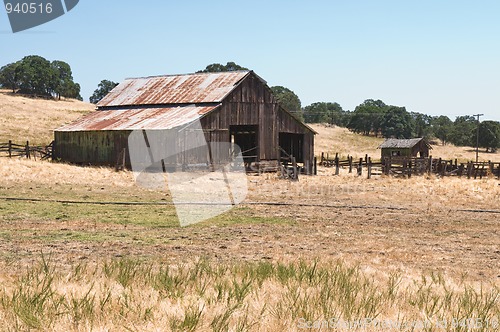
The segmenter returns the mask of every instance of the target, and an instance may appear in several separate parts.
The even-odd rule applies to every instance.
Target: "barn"
[[[54,158],[70,163],[92,165],[114,165],[123,153],[126,165],[130,167],[130,157],[128,149],[128,140],[131,133],[137,131],[152,131],[169,139],[169,145],[183,146],[188,133],[193,131],[191,123],[198,123],[208,144],[220,142],[234,143],[240,147],[245,161],[250,165],[257,168],[277,166],[281,160],[293,156],[309,174],[312,170],[314,157],[314,137],[316,133],[279,104],[265,81],[251,70],[219,73],[203,73],[147,77],[126,79],[98,103],[96,111],[72,123],[54,130]],[[191,164],[207,164],[222,163],[230,158],[231,151],[211,151],[207,153],[190,153],[185,151],[168,160],[168,168],[176,170],[187,167]]]
[[[379,147],[381,151],[382,160],[388,157],[429,157],[430,151],[432,148],[428,142],[423,138],[405,139],[394,139],[386,139]]]

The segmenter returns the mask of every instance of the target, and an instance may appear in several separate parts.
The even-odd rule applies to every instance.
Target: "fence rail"
[[[37,159],[37,157],[42,160],[51,159],[53,154],[53,142],[46,146],[42,146],[30,145],[29,141],[22,145],[14,143],[10,140],[5,143],[0,143],[0,157],[7,157],[11,158],[16,157],[31,159]]]
[[[350,174],[355,170],[360,177],[363,173],[363,169],[366,169],[368,178],[378,175],[386,175],[410,177],[414,175],[435,174],[443,177],[448,176],[454,176],[472,178],[481,178],[489,176],[497,176],[500,180],[500,162],[476,162],[458,163],[458,159],[452,160],[445,160],[441,158],[436,159],[431,156],[426,158],[389,157],[375,161],[367,155],[363,158],[355,159],[351,155],[342,160],[337,153],[333,159],[329,159],[329,154],[322,153],[319,165],[326,167],[335,167],[335,175],[339,174],[340,168],[348,168]]]

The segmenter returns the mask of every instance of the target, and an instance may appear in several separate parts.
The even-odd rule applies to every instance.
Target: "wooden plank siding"
[[[80,132],[55,132],[54,159],[63,159],[78,164],[107,165],[114,165],[114,164],[119,153],[128,146],[128,137],[131,131],[84,131]]]
[[[251,75],[242,82],[228,97],[219,109],[202,118],[202,128],[211,130],[223,128],[227,128],[238,125],[257,125],[259,138],[259,161],[270,160],[277,160],[280,158],[279,142],[279,133],[295,133],[304,135],[303,153],[304,157],[312,168],[314,156],[314,134],[311,130],[280,107],[278,103],[272,94],[271,90],[256,77]],[[230,134],[228,130],[224,136],[218,137],[224,141],[230,142]]]

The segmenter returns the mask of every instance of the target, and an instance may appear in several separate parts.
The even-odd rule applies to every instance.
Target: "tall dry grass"
[[[500,289],[493,287],[476,287],[460,282],[450,283],[439,274],[422,275],[421,280],[407,280],[396,271],[375,275],[341,261],[325,263],[319,261],[287,263],[254,262],[223,264],[202,259],[171,265],[126,258],[89,263],[76,263],[64,268],[44,256],[37,263],[27,269],[22,268],[4,279],[0,293],[0,317],[3,330],[40,330],[63,331],[98,330],[171,331],[297,331],[316,323],[327,324],[378,321],[385,321],[403,328],[389,329],[385,326],[366,325],[364,330],[376,331],[399,330],[420,330],[411,328],[412,324],[420,322],[429,326],[426,330],[432,330],[447,321],[449,331],[468,331],[480,321],[488,332],[498,330],[500,317]],[[459,326],[459,321],[469,325]]]

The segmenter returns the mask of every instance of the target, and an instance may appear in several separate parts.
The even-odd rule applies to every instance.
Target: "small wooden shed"
[[[428,142],[424,138],[404,139],[394,139],[387,139],[380,146],[382,159],[389,157],[429,157],[430,151],[432,148]]]
[[[277,165],[285,157],[292,155],[308,172],[312,172],[314,156],[314,131],[281,106],[264,80],[252,71],[238,71],[218,73],[203,73],[147,77],[127,79],[108,94],[97,106],[96,111],[72,123],[55,130],[54,157],[70,163],[98,165],[114,165],[121,153],[127,149],[129,135],[134,131],[153,131],[161,133],[177,146],[182,147],[185,143],[186,132],[195,121],[199,124],[208,144],[220,142],[234,143],[240,147],[246,162],[257,167],[264,165]],[[230,151],[210,151],[210,156],[200,154],[196,155],[180,154],[169,160],[169,167],[176,169],[183,168],[190,164],[208,164],[214,161],[222,163],[231,158]],[[130,167],[130,155],[126,152],[126,165]]]

